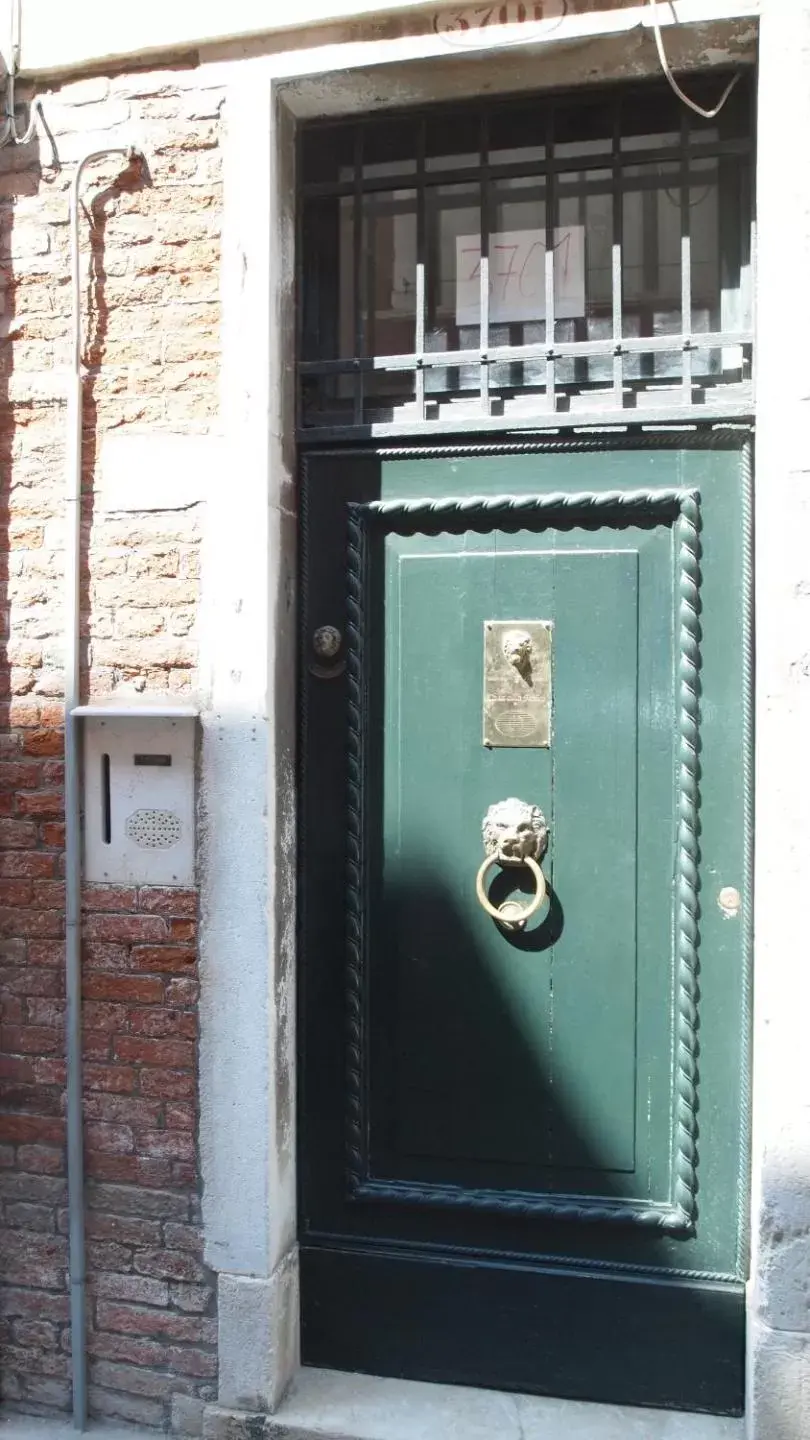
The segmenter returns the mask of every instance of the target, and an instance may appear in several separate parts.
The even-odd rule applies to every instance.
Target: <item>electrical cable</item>
[[[733,75],[716,106],[711,109],[704,109],[683,92],[672,74],[667,58],[657,12],[658,0],[647,0],[652,12],[652,23],[659,60],[665,76],[673,91],[682,102],[701,118],[708,120],[713,119],[719,114],[740,77],[739,71]]]

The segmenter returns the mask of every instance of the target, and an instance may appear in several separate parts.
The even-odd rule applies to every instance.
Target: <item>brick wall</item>
[[[15,1407],[35,1410],[70,1407],[64,1107],[64,957],[61,577],[63,572],[64,369],[69,357],[68,187],[77,156],[96,145],[137,142],[148,155],[148,173],[111,159],[88,167],[83,218],[85,357],[82,590],[85,694],[96,696],[126,689],[184,692],[196,685],[199,506],[172,511],[106,513],[98,498],[104,436],[138,431],[206,434],[217,423],[221,88],[206,70],[192,68],[80,80],[41,97],[63,168],[54,170],[47,141],[0,151],[0,284],[3,302],[0,356],[0,1196],[0,1327],[2,1396]],[[196,893],[191,891],[94,887],[86,893],[83,954],[90,1412],[192,1431],[216,1386],[215,1290],[201,1260],[196,1132]]]

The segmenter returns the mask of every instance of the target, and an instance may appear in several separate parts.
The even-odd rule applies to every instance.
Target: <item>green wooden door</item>
[[[301,1221],[304,1361],[314,1365],[613,1401],[739,1413],[743,1394],[743,1282],[745,1278],[748,814],[746,522],[749,453],[747,437],[715,431],[714,435],[402,452],[312,454],[303,473],[301,836]],[[488,807],[513,797],[540,808],[550,831],[542,866],[549,894],[522,929],[488,916],[475,894]],[[503,625],[536,641],[527,671],[491,682],[501,726],[484,730],[486,626],[501,664]],[[528,868],[491,864],[483,892],[493,905],[528,903],[537,880]],[[344,633],[338,656],[317,656],[312,635],[327,624]]]

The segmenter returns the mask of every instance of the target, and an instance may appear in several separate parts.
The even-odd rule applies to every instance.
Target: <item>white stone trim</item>
[[[61,0],[23,0],[20,55],[20,70],[26,77],[53,76],[148,58],[158,65],[165,56],[235,41],[240,43],[267,38],[276,51],[286,48],[296,31],[329,27],[338,41],[337,26],[364,24],[379,31],[401,16],[403,34],[423,15],[425,33],[432,32],[434,13],[453,7],[453,0],[299,0],[289,8],[274,0],[228,0],[142,0],[136,5],[109,4],[109,0],[82,0],[81,13]],[[610,10],[565,17],[556,38],[567,41],[589,33],[626,32],[651,23],[647,0],[619,0]],[[698,22],[759,15],[760,0],[660,0],[658,20],[662,27],[688,26]],[[0,55],[8,62],[11,6],[16,0],[0,0]]]
[[[208,703],[203,716],[202,1149],[206,1259],[220,1274],[220,1403],[228,1409],[274,1408],[296,1370],[298,1310],[295,1239],[294,791],[292,690],[295,543],[291,348],[293,292],[293,117],[478,93],[485,67],[488,90],[510,89],[656,71],[655,51],[647,34],[631,46],[626,37],[584,40],[580,46],[512,49],[495,44],[477,57],[421,51],[411,40],[357,41],[239,59],[225,50],[215,58],[227,78],[225,178],[222,485],[212,498],[204,574],[203,648],[208,668]],[[808,732],[804,606],[810,587],[810,508],[804,498],[810,445],[810,375],[805,352],[786,343],[810,335],[810,312],[798,324],[795,273],[805,277],[810,253],[809,208],[787,137],[810,134],[810,0],[788,0],[767,15],[760,96],[760,317],[758,577],[760,664],[757,701],[758,773],[757,963],[767,953],[768,981],[758,983],[754,1197],[755,1273],[749,1317],[750,1380],[746,1440],[799,1440],[798,1404],[810,1390],[810,1328],[794,1278],[773,1266],[772,1217],[790,1216],[797,1232],[810,1226],[810,1144],[802,1151],[810,1107],[810,1084],[799,1064],[810,1001],[810,968],[800,963],[810,794],[798,784]],[[740,24],[682,32],[678,41],[688,64],[717,64],[751,49],[752,27]],[[575,1405],[561,1401],[555,1440],[574,1434]],[[778,1429],[765,1390],[782,1397],[793,1428]],[[790,1256],[804,1275],[809,1247],[797,1239]],[[778,33],[789,9],[794,29],[788,42]],[[769,1098],[771,1067],[781,1077],[774,1103]],[[697,1437],[710,1431],[679,1429],[670,1433]]]

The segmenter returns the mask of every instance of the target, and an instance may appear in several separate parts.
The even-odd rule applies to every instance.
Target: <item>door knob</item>
[[[484,911],[505,928],[521,929],[540,908],[546,896],[547,884],[540,863],[547,848],[549,831],[545,817],[539,807],[513,797],[490,806],[483,820],[482,828],[485,856],[476,876],[476,895]],[[525,906],[509,899],[498,908],[491,902],[484,886],[489,869],[496,865],[506,868],[526,866],[535,878],[535,894]]]

